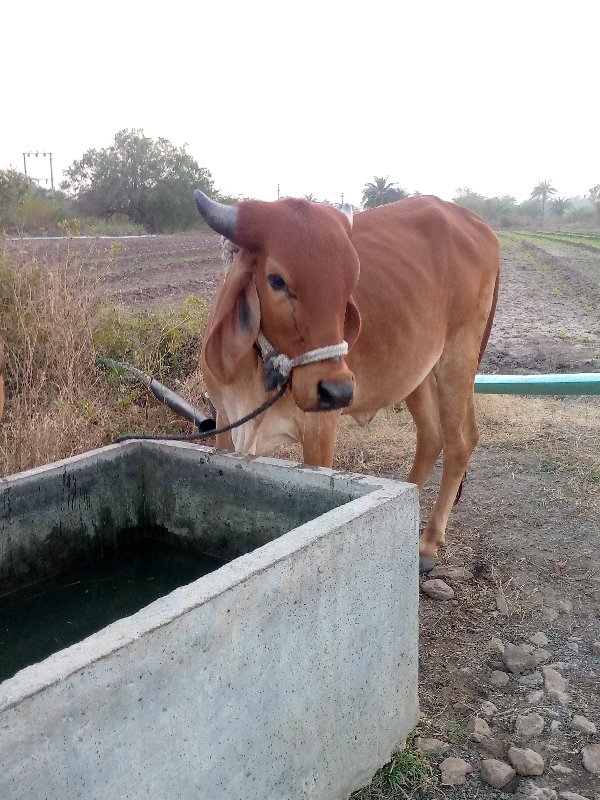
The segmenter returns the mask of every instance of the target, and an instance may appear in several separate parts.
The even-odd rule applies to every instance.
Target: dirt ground
[[[582,715],[600,728],[600,654],[593,649],[600,636],[600,398],[506,398],[482,396],[477,398],[483,436],[471,463],[463,498],[452,514],[442,563],[466,566],[473,577],[450,582],[456,596],[443,602],[422,595],[420,607],[421,629],[420,674],[422,719],[417,733],[444,741],[447,751],[429,756],[435,776],[440,762],[448,755],[463,758],[473,767],[464,785],[428,788],[421,796],[458,798],[557,797],[553,792],[574,792],[590,799],[600,797],[600,778],[582,766],[582,749],[599,738],[572,728],[572,715]],[[514,233],[502,233],[502,279],[496,319],[481,372],[600,372],[600,249]],[[119,243],[71,241],[69,247],[89,249],[89,266],[97,271],[106,294],[137,309],[177,303],[193,292],[211,302],[221,273],[219,236],[162,236]],[[411,459],[412,431],[407,411],[397,410],[380,415],[366,432],[349,423],[342,426],[337,466],[403,479]],[[522,645],[536,632],[545,633],[549,664],[566,679],[566,699],[559,700],[549,689],[541,667],[523,676],[511,675],[505,687],[491,685],[492,670],[507,671],[493,638]],[[544,758],[544,771],[540,777],[514,779],[500,792],[478,777],[482,759],[495,758],[506,761],[509,745],[532,748]],[[545,722],[542,733],[526,741],[515,733],[516,717],[526,711],[539,713]],[[492,732],[477,743],[470,732],[473,717],[483,718],[482,702],[491,701],[497,709],[487,720]],[[66,246],[62,242],[37,243],[40,256]],[[425,516],[435,492],[434,480],[421,499]]]

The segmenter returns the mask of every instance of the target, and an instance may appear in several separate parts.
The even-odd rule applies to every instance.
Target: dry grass
[[[600,398],[566,397],[562,398],[542,397],[485,396],[477,398],[479,424],[482,432],[481,447],[510,452],[527,452],[539,459],[541,471],[545,473],[559,473],[561,477],[561,490],[573,505],[587,511],[600,509],[600,451],[598,447],[600,440]]]
[[[545,398],[485,395],[476,397],[477,416],[481,437],[478,447],[486,449],[529,452],[541,458],[543,469],[564,471],[566,481],[573,481],[575,492],[587,494],[593,500],[600,480],[600,424],[599,403],[597,398]],[[367,428],[361,428],[350,418],[342,417],[334,466],[338,469],[400,478],[408,473],[415,449],[415,432],[411,417],[405,406],[382,410]],[[279,455],[297,460],[302,456],[298,446],[281,449]]]
[[[190,432],[189,426],[177,419],[165,408],[150,400],[145,389],[134,383],[129,384],[99,370],[95,363],[98,355],[133,359],[144,369],[165,379],[179,380],[179,391],[190,396],[201,389],[197,373],[197,356],[205,318],[204,303],[191,301],[180,311],[138,318],[118,308],[104,306],[97,298],[95,279],[86,268],[85,259],[69,257],[57,265],[30,259],[14,262],[5,254],[0,257],[0,336],[5,342],[7,364],[6,373],[7,406],[0,436],[0,475],[16,472],[104,445],[125,432],[160,433]]]

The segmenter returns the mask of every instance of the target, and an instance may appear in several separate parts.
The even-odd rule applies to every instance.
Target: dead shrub
[[[189,426],[148,396],[145,388],[99,369],[96,364],[97,355],[133,361],[141,368],[186,393],[186,380],[198,386],[198,355],[206,316],[204,302],[191,297],[181,309],[138,318],[122,309],[104,305],[98,297],[96,279],[82,259],[70,256],[61,264],[41,262],[31,258],[14,261],[4,252],[0,257],[0,337],[4,341],[6,354],[6,421],[0,436],[0,473],[5,474],[29,468],[106,444],[125,432],[156,433],[190,432]]]

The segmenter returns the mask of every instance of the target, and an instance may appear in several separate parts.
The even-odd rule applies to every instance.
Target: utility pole
[[[27,158],[37,157],[49,158],[50,178],[52,197],[54,197],[54,188],[53,171],[52,152],[29,151],[31,152],[23,152],[24,172],[25,176],[28,177],[27,166]],[[48,182],[47,178],[43,179],[31,179],[34,180],[44,180]]]
[[[280,186],[278,183],[277,188],[277,198],[279,201],[280,197]]]
[[[345,204],[344,203],[344,195],[342,191],[341,196],[341,205]]]

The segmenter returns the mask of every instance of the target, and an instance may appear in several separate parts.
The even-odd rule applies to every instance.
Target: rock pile
[[[464,726],[464,741],[454,745],[441,738],[415,739],[415,745],[433,761],[438,761],[442,786],[465,786],[464,793],[452,796],[469,797],[469,785],[480,798],[483,786],[491,787],[489,797],[498,797],[492,790],[502,790],[502,797],[511,797],[517,800],[600,800],[600,781],[597,790],[591,789],[600,773],[600,744],[597,740],[597,721],[584,715],[590,711],[575,691],[569,678],[577,667],[573,660],[581,657],[594,658],[600,653],[600,643],[574,636],[562,637],[551,631],[536,631],[527,638],[515,635],[513,641],[495,636],[490,640],[488,664],[463,671],[478,671],[482,679],[481,693],[485,698],[480,707],[471,709],[463,703],[455,703],[454,710],[471,713]],[[454,563],[450,565],[438,565],[421,584],[427,603],[450,601],[460,605],[462,591],[467,591],[468,582],[474,580],[472,571]],[[572,611],[572,603],[563,601],[546,616],[550,622]],[[452,602],[446,605],[452,614]],[[555,660],[557,655],[566,660]]]

